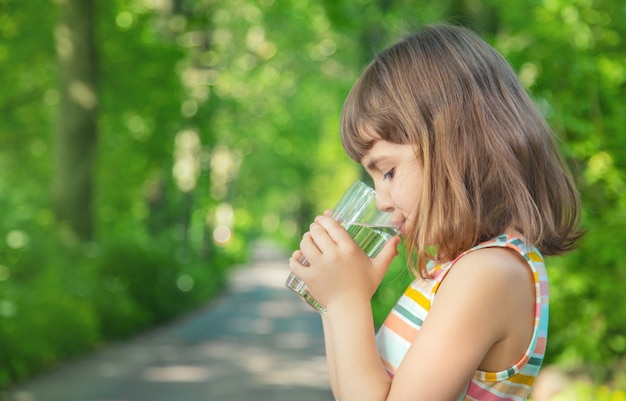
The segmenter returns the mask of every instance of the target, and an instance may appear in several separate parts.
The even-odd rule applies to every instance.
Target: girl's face
[[[379,139],[362,159],[361,162],[374,182],[377,195],[377,205],[380,210],[392,212],[392,223],[398,225],[403,235],[407,233],[409,228],[415,224],[417,216],[416,215],[421,195],[423,174],[420,165],[417,160],[412,146],[407,144],[396,144]]]

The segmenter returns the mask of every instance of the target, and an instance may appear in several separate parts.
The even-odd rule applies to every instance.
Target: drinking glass
[[[371,187],[357,179],[349,188],[333,209],[330,216],[341,224],[365,253],[371,258],[375,257],[391,237],[399,234],[398,228],[391,224],[391,213],[380,211],[376,206],[376,193]],[[285,283],[286,287],[293,291],[317,311],[324,314],[326,311],[325,307],[312,297],[305,283],[298,278],[295,274],[291,272]],[[305,265],[309,264],[303,256],[300,262]]]

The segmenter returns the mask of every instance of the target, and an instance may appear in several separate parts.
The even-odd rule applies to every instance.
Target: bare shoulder
[[[490,282],[501,285],[512,284],[518,284],[523,281],[528,281],[532,274],[528,264],[521,254],[512,249],[499,247],[489,247],[470,252],[459,259],[449,273],[451,277],[456,276],[464,281],[468,280],[472,280],[485,281],[488,277]]]
[[[471,252],[459,258],[442,283],[437,296],[458,298],[460,294],[465,294],[469,300],[491,306],[489,308],[492,313],[499,310],[505,314],[519,312],[519,307],[534,303],[534,284],[531,270],[526,260],[516,251],[508,248],[494,247],[488,247]]]
[[[435,303],[442,309],[442,304],[468,309],[468,305],[476,306],[470,312],[478,322],[486,319],[490,321],[497,317],[501,318],[501,323],[505,326],[510,323],[511,315],[522,310],[529,310],[534,303],[534,284],[530,267],[524,258],[514,250],[506,248],[494,247],[488,247],[468,253],[457,260],[438,289]],[[500,327],[496,336],[503,335],[502,331],[507,331],[507,327]]]

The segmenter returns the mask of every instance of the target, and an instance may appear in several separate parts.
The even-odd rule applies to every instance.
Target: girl
[[[559,155],[550,129],[504,58],[469,29],[449,26],[430,26],[385,50],[368,66],[347,97],[342,114],[341,139],[347,154],[363,165],[374,181],[379,209],[391,211],[406,241],[416,278],[399,300],[376,335],[369,301],[397,253],[398,237],[391,240],[376,258],[369,260],[340,225],[327,216],[318,216],[290,259],[290,269],[307,284],[310,293],[328,309],[322,317],[330,382],[335,397],[344,401],[421,400],[526,400],[539,371],[546,347],[548,316],[548,286],[542,255],[557,255],[572,249],[579,238],[580,208],[577,192]],[[297,262],[303,254],[310,263],[309,268]]]

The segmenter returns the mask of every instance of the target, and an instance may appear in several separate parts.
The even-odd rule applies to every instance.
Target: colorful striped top
[[[476,371],[473,378],[457,400],[488,401],[502,400],[513,401],[526,400],[538,375],[546,348],[548,320],[548,280],[542,255],[536,248],[527,245],[518,233],[502,235],[474,247],[459,256],[456,260],[469,252],[488,247],[503,247],[510,248],[518,252],[526,259],[533,274],[536,292],[536,301],[534,331],[528,348],[523,357],[513,366],[505,370],[497,372]],[[454,264],[453,261],[441,264],[429,263],[429,269],[433,278],[426,280],[418,277],[409,285],[388,316],[377,334],[377,343],[379,352],[389,375],[393,377],[413,341],[419,333],[420,328],[429,311],[441,283]]]

